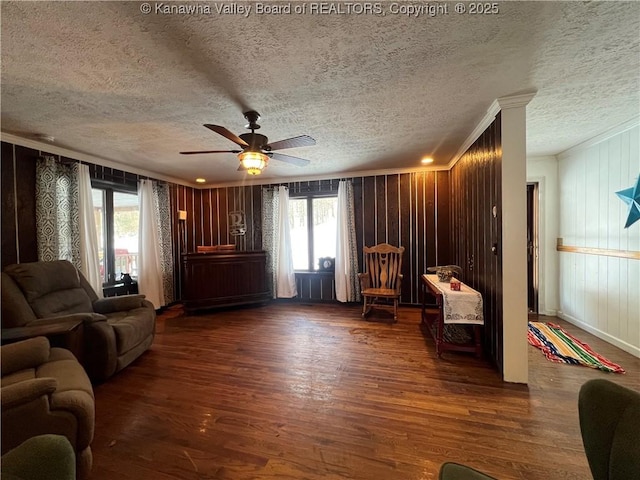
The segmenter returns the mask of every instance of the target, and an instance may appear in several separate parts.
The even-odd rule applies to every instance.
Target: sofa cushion
[[[116,338],[117,352],[118,356],[122,355],[138,345],[146,339],[155,331],[155,312],[151,309],[142,307],[127,311],[113,313],[107,315],[108,323],[113,327]]]
[[[20,327],[28,324],[28,323],[37,319],[35,314],[26,300],[19,286],[14,282],[12,278],[3,271],[1,274],[1,316],[2,328],[7,328]]]
[[[77,269],[70,262],[62,260],[61,261],[25,263],[7,266],[5,273],[10,276],[19,287],[33,311],[38,318],[43,318],[74,313],[93,312],[92,303],[90,298],[81,284]]]
[[[52,377],[58,379],[58,386],[56,390],[56,395],[66,391],[83,391],[89,394],[93,399],[93,390],[87,374],[71,352],[65,349],[57,348],[52,348],[49,360],[38,367],[36,371],[37,378],[46,377]]]

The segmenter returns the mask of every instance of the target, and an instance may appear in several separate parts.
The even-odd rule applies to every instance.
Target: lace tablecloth
[[[484,325],[483,308],[483,301],[480,293],[461,282],[461,291],[455,291],[451,290],[449,282],[440,282],[436,274],[432,275],[425,275],[426,278],[433,287],[442,294],[443,299],[442,303],[444,322],[446,324],[469,324]]]

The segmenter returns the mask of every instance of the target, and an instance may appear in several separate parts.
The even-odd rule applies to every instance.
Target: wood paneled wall
[[[1,224],[2,232],[1,257],[2,269],[11,264],[25,262],[37,261],[36,225],[35,218],[35,181],[36,161],[40,153],[32,149],[8,143],[2,141],[1,146],[0,166],[1,174]]]
[[[421,301],[419,277],[430,266],[452,262],[450,251],[450,191],[449,172],[418,172],[414,173],[347,178],[353,183],[358,249],[383,242],[406,246],[403,268],[404,277],[402,303],[418,305]],[[174,233],[174,250],[176,262],[176,291],[179,291],[179,251],[195,251],[197,245],[235,244],[237,249],[243,251],[262,249],[262,189],[273,185],[260,185],[204,189],[199,189],[171,184]],[[2,267],[12,263],[37,260],[35,228],[35,162],[43,152],[2,142]],[[335,301],[333,278],[324,274],[299,274],[297,278],[301,301]],[[339,179],[284,183],[292,194],[305,193],[337,193]],[[90,165],[92,177],[114,184],[135,185],[139,179],[137,175],[96,165]],[[244,211],[247,230],[244,236],[233,237],[229,229],[229,212]],[[178,221],[178,210],[187,210],[187,221]]]
[[[485,321],[484,348],[494,360],[500,371],[502,371],[502,270],[500,253],[501,245],[501,146],[500,114],[494,121],[466,152],[451,170],[451,199],[450,203],[452,259],[454,264],[461,266],[463,270],[462,280],[483,295]],[[496,216],[492,215],[494,205],[496,209]]]
[[[640,127],[636,125],[589,147],[570,150],[559,158],[560,210],[560,235],[564,246],[621,251],[640,251],[640,221],[624,229],[630,208],[614,193],[635,186],[640,172]],[[561,251],[558,255],[560,275],[559,292],[561,317],[635,355],[640,357],[640,260]]]
[[[403,266],[404,277],[402,303],[420,304],[420,291],[419,276],[430,266],[449,262],[449,172],[420,172],[415,173],[347,178],[353,183],[358,250],[362,253],[362,247],[384,242],[396,245],[402,245],[406,248]],[[187,210],[187,219],[184,223],[186,251],[194,251],[197,245],[210,245],[234,243],[238,250],[260,250],[262,243],[261,217],[262,189],[273,185],[262,186],[225,187],[201,190],[182,186],[175,186],[173,198],[175,222],[178,210]],[[330,301],[335,299],[333,280],[325,274],[297,274],[300,301]],[[285,183],[292,195],[299,193],[337,193],[339,179]],[[229,233],[229,214],[233,211],[244,211],[247,228],[246,236],[234,237]],[[180,232],[176,232],[176,243],[180,242]]]
[[[44,155],[51,155],[61,161],[73,162],[77,160],[46,152],[1,141],[1,155],[0,159],[2,198],[1,212],[2,246],[1,258],[2,268],[14,263],[32,262],[38,260],[35,214],[36,164],[38,157]],[[124,186],[135,191],[139,179],[146,178],[135,174],[94,164],[89,164],[91,178],[96,179],[108,184]]]

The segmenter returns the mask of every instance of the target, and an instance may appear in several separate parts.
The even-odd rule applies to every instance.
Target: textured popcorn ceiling
[[[304,133],[316,138],[317,146],[282,151],[312,160],[309,166],[301,168],[272,160],[263,174],[264,180],[323,175],[350,175],[372,170],[416,168],[422,155],[431,154],[441,166],[449,162],[496,98],[537,90],[537,94],[527,108],[528,155],[556,154],[640,114],[640,2],[498,2],[498,15],[457,15],[451,2],[448,15],[409,17],[391,12],[391,2],[382,2],[384,15],[334,13],[257,15],[255,2],[150,2],[152,13],[142,14],[139,2],[1,2],[2,79],[2,132],[28,138],[37,132],[52,135],[59,146],[190,183],[200,175],[212,183],[240,182],[246,174],[237,171],[237,158],[232,154],[181,156],[178,151],[235,148],[233,143],[201,126],[205,123],[221,124],[237,134],[245,132],[242,112],[252,108],[262,113],[260,132],[274,141]],[[209,6],[212,14],[162,14],[155,6]],[[217,13],[217,7],[253,6],[250,16]],[[394,5],[422,5],[418,2]]]

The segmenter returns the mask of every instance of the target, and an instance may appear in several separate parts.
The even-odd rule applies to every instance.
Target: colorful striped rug
[[[625,373],[623,368],[595,352],[587,344],[583,343],[571,335],[559,326],[553,323],[529,322],[528,329],[528,342],[535,347],[539,348],[545,354],[546,358],[553,362],[587,366],[608,372],[621,373]]]

